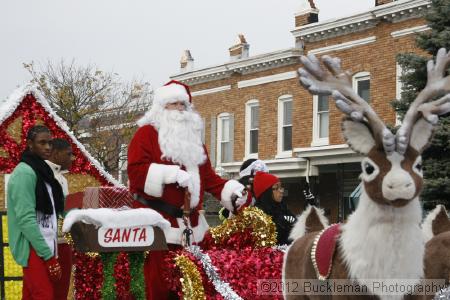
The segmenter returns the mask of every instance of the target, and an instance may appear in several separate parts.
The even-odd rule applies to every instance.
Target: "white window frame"
[[[354,75],[352,79],[352,84],[353,88],[356,93],[358,92],[358,82],[367,80],[371,81],[371,77],[369,72],[363,71],[364,72],[359,72]]]
[[[293,96],[288,94],[284,95],[283,95],[278,98],[278,124],[277,153],[276,158],[291,157],[292,157],[292,148],[291,150],[283,151],[283,142],[284,144],[283,130],[284,124],[283,126],[285,116],[284,115],[284,103],[289,102],[293,103]],[[291,117],[291,123],[292,121],[292,115]],[[292,128],[292,123],[290,125]]]
[[[250,130],[251,108],[257,106],[259,106],[259,100],[255,99],[254,99],[247,101],[245,105],[245,155],[244,160],[251,158],[253,158],[257,159],[258,157],[258,153],[250,153]],[[258,120],[258,143],[259,141],[259,129],[260,131],[259,122],[260,120]],[[259,148],[258,146],[258,150],[259,152]]]
[[[224,119],[228,119],[231,123],[231,114],[229,113],[222,113],[218,115],[217,120],[217,131],[216,150],[216,155],[217,153],[216,162],[216,166],[220,166],[223,162],[221,161],[222,145],[222,120]],[[227,142],[231,143],[231,139]]]
[[[327,137],[320,138],[320,129],[319,124],[320,126],[318,111],[318,99],[319,99],[318,95],[314,95],[313,98],[313,139],[311,144],[311,148],[312,147],[324,146],[329,145],[329,136]],[[330,116],[330,110],[328,110],[328,116]]]

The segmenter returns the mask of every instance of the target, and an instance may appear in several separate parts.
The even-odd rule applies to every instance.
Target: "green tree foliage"
[[[435,57],[438,50],[443,47],[450,51],[450,0],[433,0],[430,9],[425,17],[431,30],[424,31],[417,36],[417,43],[418,47],[424,50],[425,56],[421,56],[413,53],[399,54],[398,61],[403,71],[401,78],[402,86],[401,99],[394,101],[393,105],[400,117],[404,116],[410,104],[415,98],[420,90],[425,87],[427,78],[426,63],[431,57]],[[430,209],[439,204],[443,204],[450,209],[450,115],[441,116],[439,124],[430,147],[423,153],[424,183],[424,187],[421,198],[426,209]]]
[[[48,62],[44,65],[37,65],[33,63],[23,64],[31,76],[31,80],[45,96],[52,107],[61,118],[65,120],[70,129],[74,134],[86,147],[95,158],[99,160],[105,169],[113,174],[117,175],[124,166],[120,165],[126,161],[126,150],[123,146],[128,144],[135,130],[135,120],[146,111],[151,103],[152,92],[149,83],[136,80],[129,82],[122,81],[118,74],[110,72],[104,72],[93,66],[79,66],[73,61],[69,63],[62,60],[58,63]]]

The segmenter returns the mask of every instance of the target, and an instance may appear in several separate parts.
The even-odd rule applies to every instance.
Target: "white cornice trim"
[[[222,86],[209,89],[201,90],[193,92],[191,94],[192,97],[203,95],[220,92],[222,91],[226,91],[231,89],[231,85],[224,85],[226,86]]]
[[[401,30],[391,32],[391,36],[394,38],[416,33],[428,30],[431,28],[427,25],[422,25],[420,26],[419,26],[408,28]]]
[[[318,48],[308,51],[308,54],[319,54],[334,51],[342,50],[351,48],[364,45],[375,42],[376,41],[376,37],[375,36],[372,36],[365,38],[351,41],[333,45],[325,47]]]
[[[285,65],[297,63],[299,57],[303,54],[301,49],[295,48],[291,48],[282,50],[255,56],[211,67],[209,67],[185,73],[175,74],[169,78],[192,84],[225,78],[229,77],[231,74],[236,73],[246,74],[250,73],[274,68]]]
[[[268,83],[273,82],[285,80],[292,79],[297,77],[297,72],[295,71],[288,71],[290,72],[286,72],[268,76],[260,77],[254,79],[239,81],[237,84],[238,88],[242,88],[259,85]]]
[[[397,22],[403,20],[417,17],[423,15],[423,12],[430,7],[431,0],[399,0],[372,8],[371,10],[343,18],[327,20],[323,22],[314,23],[298,27],[291,31],[294,37],[302,39],[306,41],[316,41],[346,34],[350,32],[358,32],[375,26],[378,22],[382,21]]]
[[[347,144],[339,144],[337,145],[333,145],[313,147],[301,148],[294,148],[293,152],[296,157],[305,158],[323,156],[329,156],[346,154],[355,153]]]
[[[307,163],[306,159],[295,157],[291,158],[276,159],[268,160],[264,160],[265,164],[269,167],[270,173],[275,175],[280,178],[301,177],[305,177],[307,169]],[[239,169],[242,162],[223,163],[221,166],[228,174],[236,175],[239,173]],[[309,176],[318,176],[318,169],[315,167],[311,167]]]

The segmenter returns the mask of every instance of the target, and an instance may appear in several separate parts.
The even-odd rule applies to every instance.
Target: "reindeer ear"
[[[427,121],[422,117],[414,124],[411,133],[409,145],[421,154],[425,150],[431,142],[434,130],[434,125]]]
[[[365,122],[358,122],[348,118],[345,118],[342,122],[342,131],[347,144],[355,151],[365,155],[367,155],[370,151],[376,144],[372,133],[368,126]]]

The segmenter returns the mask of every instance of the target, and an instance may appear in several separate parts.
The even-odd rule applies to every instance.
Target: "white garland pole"
[[[202,252],[199,246],[191,246],[186,249],[197,259],[202,262],[203,268],[208,278],[213,284],[217,292],[226,300],[243,300],[230,286],[230,285],[222,280],[217,272],[215,267],[212,263],[211,259],[208,254]]]

